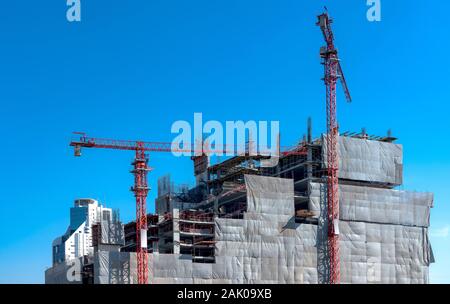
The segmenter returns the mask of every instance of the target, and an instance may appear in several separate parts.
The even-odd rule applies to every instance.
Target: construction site
[[[340,80],[347,100],[351,100],[334,43],[334,39],[328,12],[318,16],[318,23],[327,45],[320,50],[325,70],[324,80],[326,88],[327,121],[326,132],[314,139],[311,119],[306,125],[305,136],[295,146],[280,150],[273,166],[261,165],[269,156],[247,151],[214,164],[210,163],[208,151],[192,157],[195,186],[176,185],[168,174],[159,178],[154,215],[147,212],[149,153],[174,151],[170,143],[116,140],[88,137],[82,132],[70,143],[78,157],[85,148],[115,149],[134,152],[133,169],[134,185],[131,189],[136,199],[136,221],[123,224],[117,212],[104,208],[93,199],[78,199],[71,211],[71,224],[67,232],[53,242],[53,265],[44,273],[47,284],[156,284],[160,283],[243,284],[298,284],[302,283],[323,284],[353,283],[364,284],[424,284],[429,283],[429,267],[434,260],[428,233],[433,197],[432,193],[398,190],[403,183],[403,147],[390,131],[383,135],[371,135],[364,129],[358,132],[339,132],[336,114],[336,85]]]

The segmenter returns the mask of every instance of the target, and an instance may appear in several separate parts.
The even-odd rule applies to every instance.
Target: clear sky
[[[66,19],[66,1],[0,1],[0,126],[2,134],[0,159],[0,282],[44,283],[44,270],[51,265],[51,241],[67,229],[70,208],[77,197],[94,197],[112,208],[120,208],[122,220],[133,220],[135,209],[133,196],[129,189],[133,181],[129,169],[133,154],[121,151],[85,150],[82,158],[75,158],[68,145],[72,131],[82,130],[93,136],[154,141],[172,141],[170,126],[176,120],[193,121],[193,112],[202,112],[205,120],[279,120],[283,145],[292,145],[304,134],[307,116],[312,116],[316,136],[325,130],[325,103],[319,52],[323,42],[319,27],[315,26],[316,18],[325,3],[335,21],[334,28],[342,64],[354,102],[346,105],[339,87],[338,112],[341,130],[359,131],[364,126],[370,134],[384,135],[389,128],[404,146],[404,189],[435,192],[435,206],[432,212],[430,236],[437,262],[431,268],[431,282],[450,282],[450,189],[448,174],[450,168],[448,135],[449,127],[450,76],[447,52],[450,48],[448,17],[450,3],[444,0],[426,1],[382,0],[382,21],[373,23],[366,21],[366,0],[325,1],[313,0],[132,0],[126,1],[82,0],[82,22],[69,24]],[[155,153],[150,156],[152,193],[149,199],[149,209],[153,209],[157,177],[170,172],[176,182],[193,184],[192,165],[188,158],[174,158],[171,154]]]

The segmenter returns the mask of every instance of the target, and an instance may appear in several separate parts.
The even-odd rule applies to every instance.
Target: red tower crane
[[[147,241],[147,223],[146,200],[149,190],[147,182],[147,173],[151,170],[148,166],[148,160],[147,151],[159,151],[167,149],[167,145],[160,143],[147,143],[139,141],[129,141],[105,139],[100,139],[87,137],[84,133],[74,132],[81,137],[77,140],[71,141],[70,146],[74,146],[75,156],[81,156],[81,148],[99,148],[125,150],[135,151],[135,157],[132,163],[133,167],[132,172],[134,176],[134,185],[131,189],[134,193],[136,201],[136,244],[137,262],[138,284],[148,284],[148,264]]]
[[[334,37],[331,26],[332,20],[329,16],[327,10],[323,14],[319,15],[317,25],[321,28],[326,44],[326,46],[320,48],[320,55],[323,60],[324,70],[325,74],[324,79],[326,90],[327,134],[326,138],[327,150],[327,207],[328,229],[328,248],[330,269],[329,278],[329,284],[340,284],[340,265],[338,220],[339,222],[339,200],[338,177],[339,160],[338,159],[338,139],[339,133],[336,112],[336,85],[337,79],[340,79],[347,101],[351,103],[351,97],[341,67],[336,49],[334,43]]]
[[[165,142],[151,142],[120,140],[88,137],[85,133],[79,132],[73,132],[80,137],[75,140],[71,141],[70,146],[74,146],[75,156],[81,156],[81,148],[98,148],[135,151],[135,157],[132,163],[134,168],[131,172],[134,176],[134,185],[131,189],[135,196],[136,202],[136,244],[137,262],[138,284],[148,284],[148,262],[147,239],[147,220],[146,201],[148,193],[150,189],[147,180],[147,174],[151,169],[148,165],[148,157],[147,152],[189,152],[193,151],[192,146],[184,148],[176,147],[171,143]]]
[[[217,152],[222,149],[224,153],[228,153],[226,146],[209,151],[205,151],[202,146],[198,147],[193,144],[188,144],[181,147],[168,142],[149,142],[111,139],[88,137],[85,133],[79,132],[73,132],[80,137],[70,142],[70,146],[74,147],[75,156],[81,156],[81,148],[96,148],[122,150],[135,151],[135,157],[132,163],[134,168],[131,172],[134,176],[134,185],[130,190],[134,192],[136,201],[136,244],[137,260],[138,284],[148,284],[148,263],[147,240],[147,222],[146,199],[150,189],[147,180],[147,173],[151,170],[148,164],[148,157],[147,152],[186,152],[199,154]],[[285,147],[281,153],[282,156],[291,155],[305,155],[307,150],[302,146],[296,146],[292,147]],[[229,149],[234,151],[234,146]]]

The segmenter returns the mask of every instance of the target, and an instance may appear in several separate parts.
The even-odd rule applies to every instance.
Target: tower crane
[[[328,245],[330,269],[329,282],[335,284],[340,282],[339,232],[338,227],[339,213],[338,164],[337,146],[338,134],[338,124],[336,116],[336,81],[340,79],[347,101],[351,102],[351,97],[340,65],[337,50],[334,45],[334,37],[331,27],[332,21],[326,10],[324,14],[319,15],[317,25],[321,28],[326,44],[320,51],[320,55],[323,61],[325,75],[324,79],[326,90],[327,132],[326,140],[327,148],[327,187]],[[174,147],[173,143],[163,142],[150,142],[122,140],[88,137],[84,132],[74,132],[80,137],[70,142],[70,146],[74,147],[75,156],[81,156],[81,148],[97,148],[134,151],[135,156],[133,164],[134,185],[131,189],[135,196],[136,202],[136,241],[138,284],[148,284],[147,222],[146,199],[150,189],[147,180],[148,173],[151,169],[148,165],[148,152],[195,152],[194,145],[183,145],[183,148]],[[284,150],[279,149],[280,155],[284,156],[291,155],[306,155],[306,150],[301,144]],[[200,156],[209,151],[203,151],[203,146],[200,147]]]
[[[147,152],[152,151],[170,151],[170,144],[165,143],[118,140],[87,137],[85,133],[77,132],[73,132],[80,136],[79,139],[71,141],[70,146],[74,147],[75,156],[81,156],[81,148],[97,148],[123,150],[134,151],[136,155],[132,164],[134,169],[130,172],[134,174],[134,185],[131,189],[135,196],[136,202],[136,242],[137,264],[138,284],[148,284],[148,263],[147,240],[147,220],[146,201],[148,193],[150,189],[147,182],[147,173],[151,170],[148,164],[148,157]]]
[[[325,12],[318,16],[318,22],[316,23],[322,31],[326,46],[321,47],[320,52],[325,75],[323,79],[326,87],[326,100],[327,134],[326,138],[327,150],[326,175],[327,183],[327,200],[328,240],[329,265],[330,269],[329,278],[329,284],[340,284],[340,266],[339,243],[339,199],[338,176],[339,161],[338,156],[338,139],[339,133],[336,112],[336,85],[337,79],[340,79],[347,101],[351,103],[351,97],[345,79],[339,60],[337,50],[334,44],[334,37],[331,25],[333,21],[329,16],[325,7]]]
[[[134,169],[130,172],[134,175],[134,184],[130,191],[134,192],[136,203],[136,244],[137,262],[138,284],[148,284],[148,262],[147,239],[147,214],[146,201],[148,193],[150,189],[147,180],[147,174],[151,169],[148,165],[148,152],[180,152],[195,153],[195,155],[205,155],[217,152],[221,149],[223,153],[228,153],[227,149],[235,149],[230,147],[216,148],[209,151],[205,150],[203,146],[199,146],[192,144],[184,144],[180,147],[173,143],[165,142],[151,142],[122,140],[88,137],[84,132],[73,132],[78,137],[70,142],[70,146],[74,147],[74,155],[80,157],[82,148],[95,148],[134,151],[135,157],[132,163]],[[292,147],[285,147],[280,154],[284,156],[291,155],[305,155],[307,150],[302,146],[296,146]]]

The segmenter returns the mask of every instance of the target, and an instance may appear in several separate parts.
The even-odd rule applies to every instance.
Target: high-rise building
[[[69,226],[64,234],[53,241],[52,247],[53,265],[84,256],[93,256],[92,235],[92,225],[99,223],[103,220],[110,221],[112,216],[112,210],[99,205],[98,201],[88,198],[86,199],[79,199],[75,200],[74,205],[70,210],[70,222]]]

